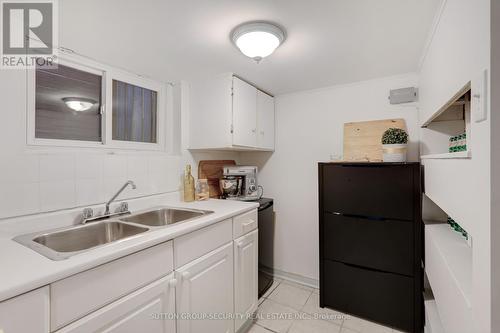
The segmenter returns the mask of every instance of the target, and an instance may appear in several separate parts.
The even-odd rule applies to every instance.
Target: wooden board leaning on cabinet
[[[208,181],[210,198],[220,198],[221,194],[219,185],[219,181],[223,174],[223,167],[227,165],[236,165],[236,162],[233,160],[203,160],[199,162],[198,171],[198,179],[207,179]]]
[[[405,119],[384,119],[386,120],[381,120],[357,122],[344,123],[343,152],[343,160],[347,162],[353,161],[366,162],[380,162],[383,160],[381,139],[384,132],[390,128],[398,128],[407,130]]]

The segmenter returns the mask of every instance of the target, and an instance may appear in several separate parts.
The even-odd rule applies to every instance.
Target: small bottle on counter
[[[194,178],[191,174],[191,165],[187,164],[185,169],[184,180],[184,201],[187,202],[191,202],[195,200],[195,185]]]

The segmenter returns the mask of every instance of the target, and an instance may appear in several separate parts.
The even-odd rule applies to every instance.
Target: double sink
[[[14,238],[15,241],[36,251],[52,260],[62,260],[97,247],[103,246],[107,244],[131,238],[152,230],[164,227],[178,223],[190,221],[212,213],[213,211],[166,207],[161,207],[144,212],[115,219],[106,220],[43,232],[33,233],[19,236]]]

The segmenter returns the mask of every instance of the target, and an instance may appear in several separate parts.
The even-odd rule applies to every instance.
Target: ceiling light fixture
[[[258,63],[265,57],[266,57],[273,53],[275,49],[281,45],[285,40],[286,36],[284,31],[276,25],[268,22],[258,21],[260,22],[252,22],[243,24],[235,28],[231,34],[231,38],[233,42],[243,54],[253,59]]]
[[[62,98],[67,107],[77,112],[81,112],[86,111],[92,108],[96,102],[95,100],[90,99],[86,98],[72,97],[64,97],[66,98]]]

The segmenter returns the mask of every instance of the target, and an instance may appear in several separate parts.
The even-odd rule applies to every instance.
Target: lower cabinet
[[[240,330],[257,308],[258,300],[258,245],[257,210],[236,217],[178,238],[149,248],[57,281],[50,285],[7,300],[0,303],[0,333],[98,333],[233,333]],[[179,251],[176,262],[174,266],[174,251]]]
[[[0,332],[9,333],[49,333],[49,286],[41,288],[7,300],[0,303]]]
[[[139,332],[158,333],[176,333],[174,313],[175,313],[175,282],[173,273],[114,302],[71,324],[57,331],[57,333],[86,333],[90,332],[115,333],[135,333]]]
[[[235,293],[234,297],[235,309],[235,332],[239,330],[242,326],[257,309],[258,301],[258,230],[254,230],[246,235],[241,237],[234,241],[234,286]]]
[[[233,242],[231,242],[177,269],[175,274],[178,281],[176,293],[177,333],[234,333],[234,322],[230,316],[233,312]]]

